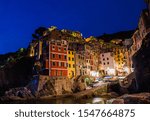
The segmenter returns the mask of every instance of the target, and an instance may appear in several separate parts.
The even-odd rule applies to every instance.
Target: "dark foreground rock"
[[[123,99],[125,104],[150,104],[150,93],[140,93],[138,94],[128,94],[130,95],[127,94],[120,97],[119,98],[119,99]]]
[[[133,57],[134,66],[135,68],[135,73],[137,84],[137,88],[138,92],[150,92],[150,32],[145,38],[143,41],[141,48]]]
[[[114,104],[150,104],[150,93],[139,93],[137,94],[126,94],[115,99],[108,100],[107,103],[108,103],[111,104],[109,103]]]
[[[0,96],[4,95],[5,91],[10,89],[12,88],[23,87],[27,85],[30,81],[30,80],[32,77],[32,70],[34,62],[34,59],[29,57],[21,57],[23,58],[19,59],[16,61],[15,62],[6,64],[4,68],[0,68]]]

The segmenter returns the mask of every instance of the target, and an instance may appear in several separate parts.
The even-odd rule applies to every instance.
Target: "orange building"
[[[66,76],[66,78],[68,73],[67,70],[67,44],[64,43],[68,43],[64,40],[59,40],[61,41],[58,41],[54,43],[50,43],[49,46],[50,50],[49,55],[49,60],[50,64],[49,69],[49,76]]]

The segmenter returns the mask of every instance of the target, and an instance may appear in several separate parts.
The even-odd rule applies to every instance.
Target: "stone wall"
[[[40,75],[38,88],[39,96],[54,95],[58,95],[67,94],[73,92],[71,91],[72,87],[72,83],[71,80],[67,79],[69,78],[59,77],[51,77]]]

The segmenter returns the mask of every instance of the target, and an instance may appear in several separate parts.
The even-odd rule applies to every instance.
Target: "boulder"
[[[40,75],[40,79],[39,84],[40,87],[38,87],[38,91],[37,91],[39,96],[54,95],[60,95],[72,93],[71,88],[72,90],[72,84],[71,80],[67,79],[69,78],[61,77],[54,77],[50,78],[48,75],[46,79],[48,80],[44,80],[43,76],[44,77],[45,76]]]
[[[82,75],[78,76],[74,79],[72,80],[73,84],[72,88],[73,92],[80,92],[86,90],[87,87],[86,82],[85,80],[86,76],[80,76]]]
[[[118,99],[123,99],[125,104],[150,104],[150,93],[138,93],[136,94],[126,94],[122,96],[117,98]]]

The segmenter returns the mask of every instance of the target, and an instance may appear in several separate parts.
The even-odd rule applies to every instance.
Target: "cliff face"
[[[4,68],[0,69],[0,95],[3,95],[4,91],[5,91],[11,88],[21,87],[26,86],[29,82],[32,76],[32,68],[34,63],[34,59],[29,57],[24,57],[20,59],[16,62],[15,63],[11,63],[7,64]]]
[[[140,92],[150,92],[150,34],[148,34],[143,41],[141,49],[134,55],[133,60],[135,69],[135,73],[137,86],[137,90]]]

